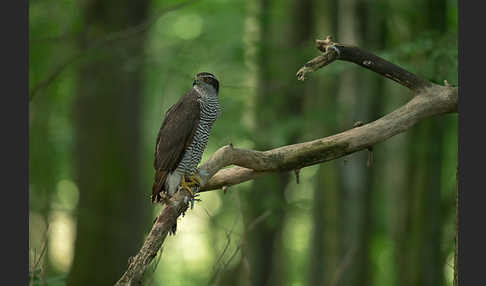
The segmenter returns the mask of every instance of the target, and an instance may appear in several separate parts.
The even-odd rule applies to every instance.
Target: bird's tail
[[[164,192],[165,182],[165,181],[167,177],[167,172],[163,171],[156,171],[155,175],[154,176],[154,182],[152,188],[152,194],[151,198],[153,203],[158,203],[162,201],[162,198],[160,194],[162,192]]]
[[[170,236],[171,235],[175,235],[177,228],[177,222],[175,222],[169,231]]]

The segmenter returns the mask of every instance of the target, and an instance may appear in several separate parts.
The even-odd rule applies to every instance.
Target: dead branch
[[[175,223],[177,218],[187,210],[187,204],[185,199],[188,195],[187,191],[181,191],[183,192],[178,192],[171,198],[167,200],[167,204],[157,218],[149,234],[145,240],[141,249],[135,256],[129,259],[129,265],[127,270],[115,285],[140,285],[144,274],[152,260],[155,258],[172,225]]]
[[[317,49],[323,52],[323,54],[309,61],[296,73],[299,80],[305,80],[306,73],[313,72],[331,63],[336,60],[341,60],[351,62],[373,71],[379,74],[395,81],[400,84],[409,88],[414,91],[426,87],[432,86],[432,83],[409,72],[371,53],[357,47],[333,42],[331,36],[327,36],[326,40],[316,40]]]
[[[360,48],[333,43],[330,37],[323,41],[317,40],[318,47],[324,54],[308,62],[297,73],[298,79],[303,80],[306,73],[314,71],[338,59],[352,62],[369,69],[395,81],[411,89],[415,95],[407,104],[373,122],[358,126],[338,134],[312,141],[285,146],[266,151],[259,151],[235,148],[231,144],[220,148],[206,161],[198,169],[198,174],[202,180],[201,192],[222,188],[241,183],[269,173],[290,171],[336,159],[361,150],[368,149],[378,143],[382,142],[395,135],[405,131],[420,121],[433,116],[457,112],[458,89],[454,87],[437,85],[410,73],[368,52],[364,52]],[[187,193],[178,192],[171,199],[157,219],[150,233],[138,254],[132,259],[128,269],[116,285],[137,285],[141,279],[147,266],[154,257],[165,239],[170,228],[178,217],[187,209]],[[234,167],[222,169],[231,165],[237,165]]]
[[[457,112],[457,104],[458,96],[456,88],[434,85],[424,89],[405,105],[375,121],[346,131],[335,135],[307,142],[285,146],[266,151],[257,151],[233,148],[225,146],[216,151],[200,168],[201,176],[205,184],[200,191],[213,190],[247,181],[270,172],[290,171],[332,160],[368,148],[408,129],[423,119],[446,113]],[[238,165],[236,167],[221,169],[230,165]]]

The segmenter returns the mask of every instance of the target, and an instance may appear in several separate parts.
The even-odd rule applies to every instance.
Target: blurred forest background
[[[127,267],[129,257],[135,255],[161,208],[150,202],[153,156],[156,136],[166,110],[191,87],[194,75],[202,70],[214,73],[220,81],[220,97],[223,113],[214,126],[203,160],[220,147],[231,142],[237,147],[263,150],[331,135],[351,128],[356,121],[370,122],[405,104],[413,96],[408,89],[351,63],[337,62],[311,75],[305,82],[297,81],[295,74],[304,63],[319,54],[313,41],[332,35],[337,42],[357,45],[434,82],[458,85],[457,0],[330,0],[326,1],[308,0],[170,0],[29,0],[29,79],[30,85],[29,124],[29,247],[30,283],[36,285],[113,285]],[[368,151],[359,152],[334,161],[302,169],[298,185],[293,173],[273,174],[229,188],[225,195],[221,190],[203,193],[200,202],[179,221],[177,234],[166,239],[162,252],[145,278],[144,285],[452,285],[453,272],[457,153],[457,113],[425,120],[407,131],[373,147],[372,165],[367,167]]]

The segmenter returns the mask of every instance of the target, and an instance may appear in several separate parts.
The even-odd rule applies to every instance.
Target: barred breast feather
[[[200,161],[207,144],[208,140],[213,124],[219,115],[220,111],[219,103],[217,99],[217,95],[213,96],[203,96],[200,99],[200,118],[193,138],[191,143],[185,152],[181,161],[176,170],[182,174],[192,175]]]
[[[152,202],[160,201],[160,192],[165,192],[165,182],[168,175],[176,170],[184,154],[184,151],[191,145],[194,136],[199,125],[200,111],[200,104],[197,93],[193,88],[181,97],[177,103],[170,107],[166,114],[161,127],[158,133],[155,150],[154,158],[154,166],[155,172],[154,181],[152,189]]]
[[[220,106],[218,100],[217,93],[211,94],[204,90],[200,90],[195,87],[187,93],[174,105],[167,112],[164,121],[158,135],[155,151],[155,156],[154,167],[156,171],[155,178],[152,190],[152,201],[156,202],[160,200],[160,192],[168,192],[171,196],[177,187],[182,175],[190,176],[194,173],[201,159],[207,143],[211,129],[220,112]]]

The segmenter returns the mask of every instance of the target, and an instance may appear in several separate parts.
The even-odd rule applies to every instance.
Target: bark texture
[[[230,145],[218,149],[200,168],[204,184],[200,191],[214,190],[247,181],[270,172],[277,172],[294,170],[335,159],[372,146],[408,129],[418,122],[426,118],[447,113],[457,112],[457,103],[458,97],[457,88],[435,85],[423,90],[405,105],[377,120],[335,135],[307,142],[289,145],[266,151],[258,151],[235,148]],[[230,165],[237,165],[237,167],[221,169]]]

